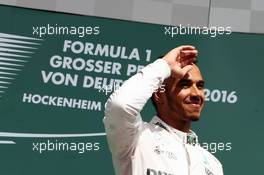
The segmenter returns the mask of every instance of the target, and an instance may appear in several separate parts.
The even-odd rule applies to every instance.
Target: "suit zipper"
[[[189,153],[187,149],[187,145],[185,144],[184,143],[185,152],[186,150],[186,155],[188,166],[188,175],[190,175],[190,162],[191,164],[190,159]]]

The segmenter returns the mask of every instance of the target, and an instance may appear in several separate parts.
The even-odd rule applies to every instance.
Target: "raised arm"
[[[153,92],[161,86],[163,81],[170,76],[181,79],[191,68],[191,64],[195,61],[197,54],[197,50],[191,46],[181,46],[172,50],[165,55],[163,59],[159,59],[143,68],[140,72],[130,78],[117,90],[110,96],[105,106],[105,113],[104,122],[109,145],[112,153],[120,157],[127,156],[132,153],[139,134],[142,127],[142,121],[140,113],[147,101],[151,96]]]

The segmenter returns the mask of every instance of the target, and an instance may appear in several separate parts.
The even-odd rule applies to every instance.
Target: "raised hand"
[[[196,50],[194,46],[188,45],[184,45],[176,48],[175,48],[167,53],[163,58],[168,64],[171,70],[171,76],[176,78],[179,79],[180,79],[185,76],[185,74],[192,68],[192,64],[196,61],[197,54],[198,56],[198,51]]]

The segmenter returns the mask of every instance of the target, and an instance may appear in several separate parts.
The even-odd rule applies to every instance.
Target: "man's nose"
[[[197,96],[201,95],[201,90],[198,89],[196,85],[192,85],[194,86],[191,86],[191,95],[193,96]]]
[[[203,90],[199,89],[198,87],[194,85],[194,86],[191,87],[190,98],[192,101],[196,101],[198,103],[203,103]]]

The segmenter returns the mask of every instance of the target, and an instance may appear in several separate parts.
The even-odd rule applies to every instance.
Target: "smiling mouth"
[[[194,98],[196,99],[188,100],[184,103],[191,107],[196,109],[200,109],[202,105],[202,100],[199,98]]]
[[[191,103],[187,104],[195,107],[200,107],[202,105],[199,104]]]
[[[202,102],[202,100],[198,99],[200,100],[187,101],[184,103],[197,106],[201,106]]]
[[[189,103],[188,105],[187,103],[188,107],[190,107],[196,110],[200,110],[201,106],[200,104]]]

